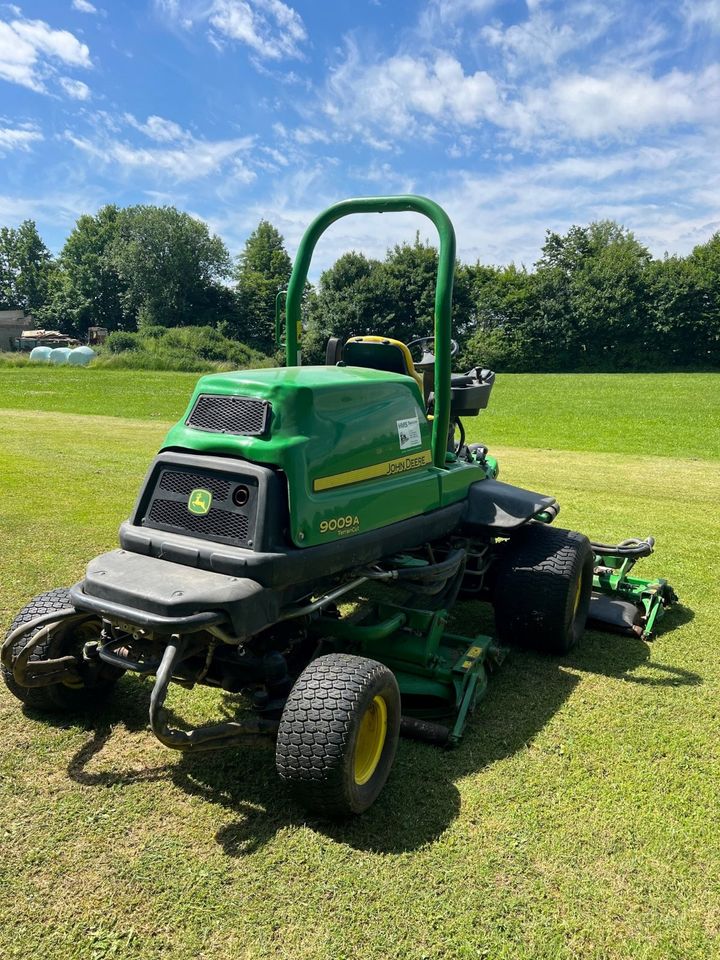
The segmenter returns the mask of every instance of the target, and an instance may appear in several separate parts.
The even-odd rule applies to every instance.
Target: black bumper
[[[89,564],[85,579],[71,589],[72,604],[79,610],[86,610],[108,619],[164,634],[193,633],[224,620],[231,625],[233,633],[240,638],[249,637],[275,622],[279,613],[278,595],[253,580],[212,572],[122,550],[115,550],[98,557]]]

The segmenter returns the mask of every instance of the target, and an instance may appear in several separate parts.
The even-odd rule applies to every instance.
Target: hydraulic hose
[[[466,550],[461,547],[450,552],[446,559],[438,563],[419,566],[397,568],[391,571],[365,571],[364,575],[369,579],[386,580],[408,580],[424,582],[444,581],[453,577],[458,571],[466,556]]]
[[[590,543],[593,552],[597,554],[633,558],[647,557],[653,553],[655,542],[654,537],[649,537],[645,540],[641,540],[636,538],[629,538],[616,545],[610,545],[593,542]]]

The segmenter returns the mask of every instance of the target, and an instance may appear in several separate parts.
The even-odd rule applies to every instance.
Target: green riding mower
[[[16,616],[2,647],[4,683],[19,700],[39,710],[82,709],[105,696],[125,670],[153,676],[149,724],[162,743],[185,752],[274,739],[278,775],[307,806],[327,816],[361,813],[374,801],[389,775],[400,733],[446,746],[456,744],[486,688],[488,675],[512,644],[563,655],[578,642],[588,621],[646,638],[675,595],[665,580],[647,581],[629,575],[636,560],[653,552],[653,540],[628,540],[618,545],[592,544],[584,535],[552,526],[560,508],[555,498],[500,482],[497,462],[483,445],[466,443],[462,419],[476,416],[488,403],[496,375],[487,368],[452,374],[451,311],[456,244],[452,224],[441,206],[422,197],[348,199],[329,208],[312,222],[301,242],[284,302],[286,367],[205,375],[150,468],[131,516],[120,528],[120,547],[91,561],[82,582],[37,596]],[[348,213],[416,211],[434,222],[440,241],[433,336],[407,344],[381,336],[358,336],[328,343],[326,366],[300,365],[301,302],[314,246],[325,229]],[[242,695],[237,719],[192,729],[174,727],[164,703],[171,681],[188,687],[204,684]],[[460,596],[488,601],[494,607],[495,635],[460,636],[448,629],[449,612]]]

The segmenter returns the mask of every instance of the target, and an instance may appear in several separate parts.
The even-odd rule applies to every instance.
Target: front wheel
[[[81,711],[97,704],[107,695],[123,671],[102,664],[88,676],[87,682],[76,686],[59,683],[41,687],[27,687],[17,683],[11,671],[2,666],[2,678],[9,691],[20,701],[30,707],[44,711]],[[99,639],[99,621],[93,617],[63,625],[61,621],[30,654],[30,662],[58,658],[68,655],[75,655],[81,658],[83,647],[86,642]],[[11,625],[6,636],[23,624],[45,615],[66,610],[72,606],[68,589],[61,588],[49,591],[36,597],[20,611]],[[17,657],[29,639],[37,633],[41,627],[29,634],[21,634],[13,644],[12,655],[13,660]]]
[[[496,548],[496,557],[492,574],[492,601],[494,608],[497,634],[501,642],[534,648],[544,653],[565,654],[578,643],[584,631],[590,603],[593,573],[593,554],[588,540],[583,534],[531,522]]]
[[[400,694],[394,674],[381,663],[362,657],[336,653],[323,656],[310,663],[297,680],[284,707],[277,738],[276,765],[278,773],[305,806],[325,816],[341,817],[362,813],[374,802],[387,780],[397,748],[400,724]]]

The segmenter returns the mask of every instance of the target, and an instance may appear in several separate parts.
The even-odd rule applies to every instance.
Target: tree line
[[[712,370],[720,368],[720,231],[686,256],[653,257],[631,232],[612,220],[571,227],[564,235],[549,230],[535,268],[457,263],[454,293],[454,334],[460,346],[459,366],[484,365],[507,371]],[[94,214],[80,217],[57,257],[53,257],[30,219],[16,228],[0,227],[0,309],[25,309],[42,325],[84,338],[90,325],[129,332],[155,327],[209,327],[266,355],[274,355],[275,298],[288,282],[292,266],[281,234],[264,219],[249,237],[240,256],[232,260],[225,243],[202,222],[172,207],[107,205]],[[345,253],[305,291],[303,355],[307,362],[322,362],[327,337],[381,333],[406,341],[431,332],[438,251],[417,236],[413,242],[395,245],[381,261],[356,252]]]

